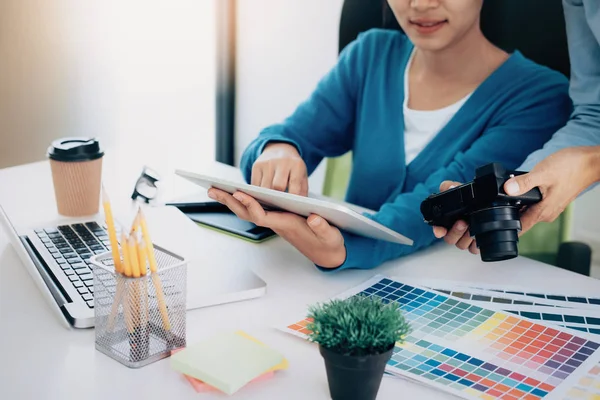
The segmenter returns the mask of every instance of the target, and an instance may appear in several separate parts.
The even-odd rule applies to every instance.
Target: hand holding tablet
[[[259,202],[262,206],[272,210],[278,210],[285,211],[305,217],[315,214],[325,219],[329,224],[354,234],[381,240],[407,245],[413,245],[412,240],[394,231],[355,211],[349,206],[329,201],[302,196],[265,188],[240,182],[227,181],[216,177],[178,170],[176,174],[206,189],[213,187],[233,195],[237,191],[247,194]]]

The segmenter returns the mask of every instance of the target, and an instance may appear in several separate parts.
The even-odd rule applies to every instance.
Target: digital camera
[[[426,223],[433,226],[440,226],[450,229],[457,221],[462,219],[469,224],[470,235],[475,237],[483,261],[487,262],[511,259],[518,255],[518,233],[521,229],[520,212],[522,207],[534,204],[542,200],[542,194],[537,187],[520,196],[508,196],[502,187],[509,178],[525,173],[518,171],[506,171],[499,163],[493,163],[477,168],[474,181],[440,193],[433,194],[423,201],[420,208]]]

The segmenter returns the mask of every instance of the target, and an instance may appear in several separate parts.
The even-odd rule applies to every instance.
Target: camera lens
[[[501,261],[517,257],[518,253],[517,242],[518,244],[518,233],[521,228],[518,208],[510,206],[498,206],[490,208],[479,210],[471,214],[470,219],[470,232],[475,238],[481,254],[481,259],[486,262],[491,261]]]

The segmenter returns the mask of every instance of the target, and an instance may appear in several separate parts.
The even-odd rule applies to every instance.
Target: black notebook
[[[218,202],[208,201],[209,202],[191,203],[170,203],[165,205],[176,207],[194,222],[201,226],[209,228],[253,242],[262,242],[277,235],[269,228],[260,227],[248,221],[243,220],[239,218],[224,205]]]

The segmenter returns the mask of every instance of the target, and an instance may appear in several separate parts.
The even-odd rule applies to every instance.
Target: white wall
[[[299,103],[308,97],[321,77],[336,64],[338,49],[338,37],[339,21],[343,0],[240,0],[238,4],[238,30],[236,114],[236,162],[239,162],[242,152],[252,139],[266,126],[279,122],[291,113]],[[320,194],[324,172],[323,163],[310,179],[310,190]]]
[[[193,167],[197,160],[214,159],[215,27],[215,0],[163,0],[159,1],[121,0],[86,1],[74,0],[0,0],[0,23],[0,167],[44,159],[47,146],[54,138],[71,135],[98,136],[107,148],[139,153],[150,165],[167,163],[183,167]]]

